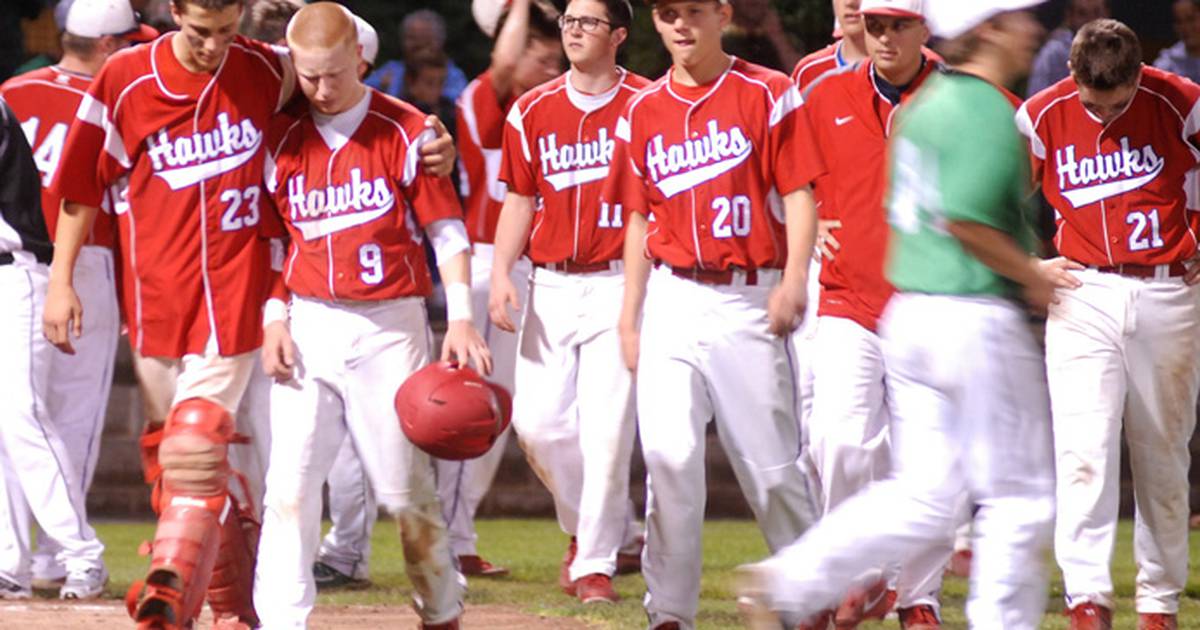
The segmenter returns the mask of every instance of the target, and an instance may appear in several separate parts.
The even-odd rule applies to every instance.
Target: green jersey
[[[1015,107],[1001,91],[980,78],[951,73],[933,76],[907,107],[902,108],[889,156],[891,179],[886,198],[891,234],[886,274],[898,291],[950,295],[998,295],[1007,297],[1016,295],[1016,285],[990,269],[968,253],[945,228],[950,221],[978,222],[1012,235],[1025,248],[1032,252],[1034,241],[1029,199],[1030,179],[1028,155],[1014,122]]]

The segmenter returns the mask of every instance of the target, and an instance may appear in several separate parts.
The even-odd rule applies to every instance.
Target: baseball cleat
[[[898,613],[899,619],[902,630],[936,630],[941,628],[939,616],[932,606],[926,605],[919,605],[914,607],[898,609]]]
[[[896,591],[887,588],[887,582],[881,578],[864,589],[860,588],[853,589],[846,597],[838,608],[834,618],[835,628],[846,629],[854,628],[864,621],[870,619],[881,619],[891,611],[896,599]]]
[[[1177,621],[1177,616],[1174,614],[1156,613],[1139,613],[1138,630],[1177,630],[1178,626]]]
[[[85,569],[87,570],[69,572],[66,579],[59,592],[60,599],[69,600],[82,600],[99,598],[104,594],[109,578],[106,568],[102,566]]]
[[[570,567],[574,560],[577,552],[577,542],[575,537],[572,537],[567,549],[565,552],[561,562],[559,579],[558,583],[563,592],[568,595],[574,596],[575,592],[574,588],[575,584],[570,578]]]
[[[628,553],[618,553],[616,559],[616,574],[621,575],[632,574],[641,572],[641,553],[645,546],[645,536],[639,536],[637,540],[637,551]]]
[[[32,596],[32,589],[16,582],[0,576],[0,600],[19,600],[30,599]]]
[[[972,550],[968,549],[962,549],[954,552],[947,567],[946,572],[951,575],[962,578],[969,578],[973,556]]]
[[[66,574],[58,577],[40,577],[36,576],[32,579],[31,583],[33,590],[46,591],[58,591],[66,582]]]
[[[1069,618],[1069,630],[1112,630],[1112,612],[1107,608],[1089,602],[1085,602],[1065,612]]]
[[[481,557],[477,555],[460,555],[458,558],[459,570],[463,575],[473,577],[502,577],[509,575],[509,569],[494,565]]]
[[[323,562],[318,561],[313,564],[313,572],[315,584],[318,590],[330,590],[345,589],[350,590],[366,588],[370,585],[369,580],[356,578],[346,574]]]
[[[603,574],[596,573],[587,575],[575,581],[574,588],[576,595],[582,604],[603,603],[615,604],[620,598],[613,587],[611,577]]]

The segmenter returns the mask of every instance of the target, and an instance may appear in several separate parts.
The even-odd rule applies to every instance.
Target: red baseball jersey
[[[515,99],[508,97],[502,101],[495,91],[490,72],[485,72],[470,83],[458,99],[457,108],[458,151],[460,158],[460,191],[464,201],[467,231],[472,243],[494,243],[496,226],[507,190],[505,185],[499,178],[503,152],[503,142],[506,113]]]
[[[720,270],[732,268],[782,268],[786,262],[787,246],[781,197],[808,185],[825,170],[816,147],[801,141],[810,136],[799,90],[786,75],[734,58],[730,66],[717,80],[705,86],[685,86],[673,81],[673,70],[631,99],[617,128],[616,168],[611,171],[605,185],[603,201],[622,204],[625,211],[646,214],[651,221],[647,242],[649,256],[675,267]]]
[[[523,95],[510,110],[505,128],[504,155],[500,178],[515,194],[539,198],[527,252],[534,263],[553,263],[571,261],[583,264],[602,262],[622,258],[624,216],[622,207],[601,202],[601,191],[615,151],[615,127],[626,104],[634,94],[650,83],[646,78],[621,70],[622,78],[611,90],[599,95],[582,94],[570,84],[570,72]]]
[[[261,343],[261,310],[269,279],[269,247],[257,232],[262,213],[263,141],[268,124],[290,86],[290,71],[279,50],[237,36],[217,71],[196,74],[183,67],[172,52],[170,33],[151,43],[120,52],[109,59],[88,90],[68,135],[61,165],[52,187],[57,194],[76,202],[99,206],[105,189],[121,179],[128,179],[127,209],[117,212],[124,269],[122,293],[133,345],[142,355],[168,357],[211,351],[214,339],[217,352],[225,356],[249,352]]]
[[[805,144],[820,146],[827,173],[818,183],[829,218],[841,220],[841,228],[833,232],[841,246],[834,258],[824,260],[821,269],[820,315],[847,318],[870,330],[876,330],[879,318],[894,290],[885,277],[883,263],[890,233],[883,204],[887,178],[888,141],[898,109],[879,90],[870,62],[824,75],[806,91],[804,108],[814,135]],[[921,71],[901,95],[901,104],[905,103],[939,66],[927,60]]]
[[[265,177],[267,188],[291,239],[283,270],[283,280],[291,293],[326,300],[374,301],[431,294],[432,284],[425,256],[422,227],[442,219],[462,219],[462,210],[451,180],[424,172],[418,149],[437,136],[424,126],[425,115],[410,105],[370,88],[354,108],[332,118],[312,113],[306,108],[298,117],[280,117],[271,127]]]
[[[1034,177],[1041,180],[1042,191],[1056,211],[1057,232],[1054,243],[1061,254],[1086,265],[1109,266],[1124,264],[1158,265],[1186,261],[1197,253],[1199,220],[1195,168],[1200,158],[1200,86],[1176,75],[1147,66],[1141,72],[1137,92],[1125,112],[1105,126],[1082,106],[1075,82],[1069,77],[1032,97],[1017,111],[1017,127],[1030,139]]]
[[[802,93],[817,79],[826,72],[851,65],[843,60],[840,53],[841,41],[837,41],[802,58],[794,69],[791,75],[793,82],[798,86]]]
[[[20,121],[27,139],[34,152],[35,163],[42,176],[42,206],[50,239],[54,239],[62,199],[49,188],[59,166],[69,128],[92,80],[91,76],[75,73],[52,65],[11,78],[0,86],[0,96],[6,100]],[[106,198],[85,243],[111,248],[114,244],[116,229],[111,215],[112,205]]]

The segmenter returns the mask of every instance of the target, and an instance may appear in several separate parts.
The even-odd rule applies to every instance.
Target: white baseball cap
[[[378,55],[379,47],[379,40],[377,32],[366,20],[356,15],[353,15],[356,27],[358,41],[362,49],[362,57],[369,65],[374,66]]]
[[[863,0],[860,6],[860,13],[864,15],[881,15],[924,19],[924,0]]]
[[[139,42],[149,41],[159,36],[158,30],[138,22],[129,0],[74,0],[71,4],[65,20],[65,31],[81,37],[96,38],[110,35],[121,37],[130,41]]]
[[[1044,3],[1046,0],[926,0],[926,13],[933,35],[950,40],[962,35],[1000,13],[1031,8]]]

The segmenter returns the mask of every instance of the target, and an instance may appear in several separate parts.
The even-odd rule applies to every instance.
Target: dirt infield
[[[70,605],[59,602],[32,601],[0,604],[0,630],[39,628],[53,628],[57,630],[70,630],[108,628],[128,628],[132,626],[123,606],[116,602],[98,602]],[[336,630],[409,629],[418,627],[418,618],[408,607],[356,606],[319,606],[312,615],[309,625],[310,630]],[[509,606],[469,606],[463,620],[463,627],[467,629],[490,630],[586,630],[590,626],[575,619],[542,617],[521,612]],[[195,630],[208,630],[211,622],[206,610]]]

